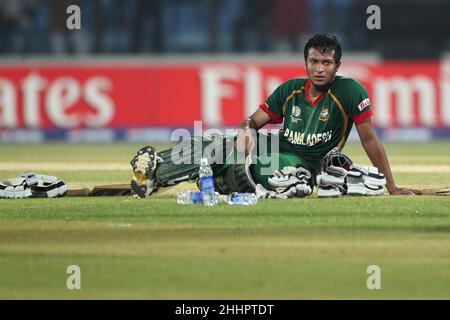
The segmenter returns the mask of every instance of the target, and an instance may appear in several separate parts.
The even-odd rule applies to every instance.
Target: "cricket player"
[[[363,147],[372,163],[384,176],[387,190],[392,195],[414,195],[414,190],[398,187],[395,183],[385,151],[372,125],[371,119],[373,111],[367,92],[363,86],[355,80],[337,75],[341,62],[341,47],[335,35],[315,35],[305,44],[304,55],[307,78],[292,79],[281,84],[251,116],[240,123],[237,137],[231,141],[235,146],[235,151],[251,158],[243,164],[222,164],[214,167],[216,188],[221,192],[226,193],[237,191],[254,191],[256,185],[261,185],[265,188],[280,191],[280,187],[296,186],[296,188],[284,188],[290,192],[289,197],[310,195],[315,181],[314,177],[320,172],[320,165],[325,157],[334,149],[342,150],[345,144],[353,125],[355,125]],[[131,184],[132,191],[141,197],[145,197],[158,187],[171,185],[192,178],[198,166],[192,164],[183,166],[171,164],[168,150],[158,154],[151,146],[140,149],[131,162],[134,174]],[[255,137],[255,131],[264,127],[267,123],[284,123],[278,138],[278,150],[266,150],[262,157]],[[263,160],[277,156],[278,168],[268,175],[266,170],[272,163]],[[225,139],[222,144],[231,143]]]

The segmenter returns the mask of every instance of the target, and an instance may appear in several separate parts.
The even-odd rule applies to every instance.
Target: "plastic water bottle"
[[[177,203],[180,204],[184,205],[191,204],[202,204],[203,202],[203,196],[201,192],[191,191],[179,191],[178,194]]]
[[[228,204],[235,205],[256,205],[258,200],[256,194],[252,193],[242,193],[234,192],[228,196]]]
[[[212,170],[208,162],[207,158],[202,158],[201,161],[199,171],[199,179],[200,179],[199,183],[200,189],[203,195],[203,204],[206,206],[213,206],[217,204],[215,197],[214,181],[213,174]]]

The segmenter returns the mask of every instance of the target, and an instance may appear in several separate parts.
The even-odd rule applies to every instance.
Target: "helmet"
[[[320,172],[326,172],[329,167],[332,166],[343,168],[348,171],[353,163],[350,158],[340,152],[339,148],[336,147],[327,153],[321,161],[320,166]]]

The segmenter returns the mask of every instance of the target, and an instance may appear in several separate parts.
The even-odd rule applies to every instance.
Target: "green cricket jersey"
[[[353,79],[340,76],[336,76],[328,91],[324,93],[313,102],[310,99],[309,92],[312,82],[306,78],[300,78],[287,81],[279,86],[260,107],[270,116],[272,123],[283,123],[283,129],[280,134],[280,149],[294,153],[312,165],[317,164],[324,156],[328,152],[335,147],[342,149],[347,139],[353,124],[359,124],[372,115],[372,110],[367,92],[363,86]]]

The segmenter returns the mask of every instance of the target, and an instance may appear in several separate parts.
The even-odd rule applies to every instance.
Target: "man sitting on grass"
[[[415,195],[415,190],[398,187],[395,183],[386,154],[371,123],[372,107],[367,92],[363,86],[354,79],[336,75],[341,63],[341,46],[334,35],[315,35],[305,44],[304,55],[307,78],[292,79],[281,84],[251,116],[241,122],[237,136],[233,141],[237,152],[251,158],[244,164],[217,164],[214,169],[216,188],[223,193],[238,191],[255,191],[257,185],[260,193],[270,190],[273,197],[302,197],[311,194],[313,186],[317,185],[323,196],[338,196],[352,190],[349,194],[372,195],[382,194],[385,186],[391,195]],[[141,197],[149,196],[156,187],[170,185],[192,178],[199,165],[175,165],[170,159],[168,150],[158,155],[152,146],[140,149],[131,162],[134,174],[131,184],[132,192]],[[354,123],[362,145],[374,167],[364,167],[353,165],[348,158],[339,153],[345,144]],[[262,151],[255,141],[256,131],[264,127],[267,123],[284,123],[279,135],[277,150],[270,145]],[[273,165],[273,161],[264,161],[267,156],[271,158],[276,157],[278,166],[267,175],[267,168]]]

